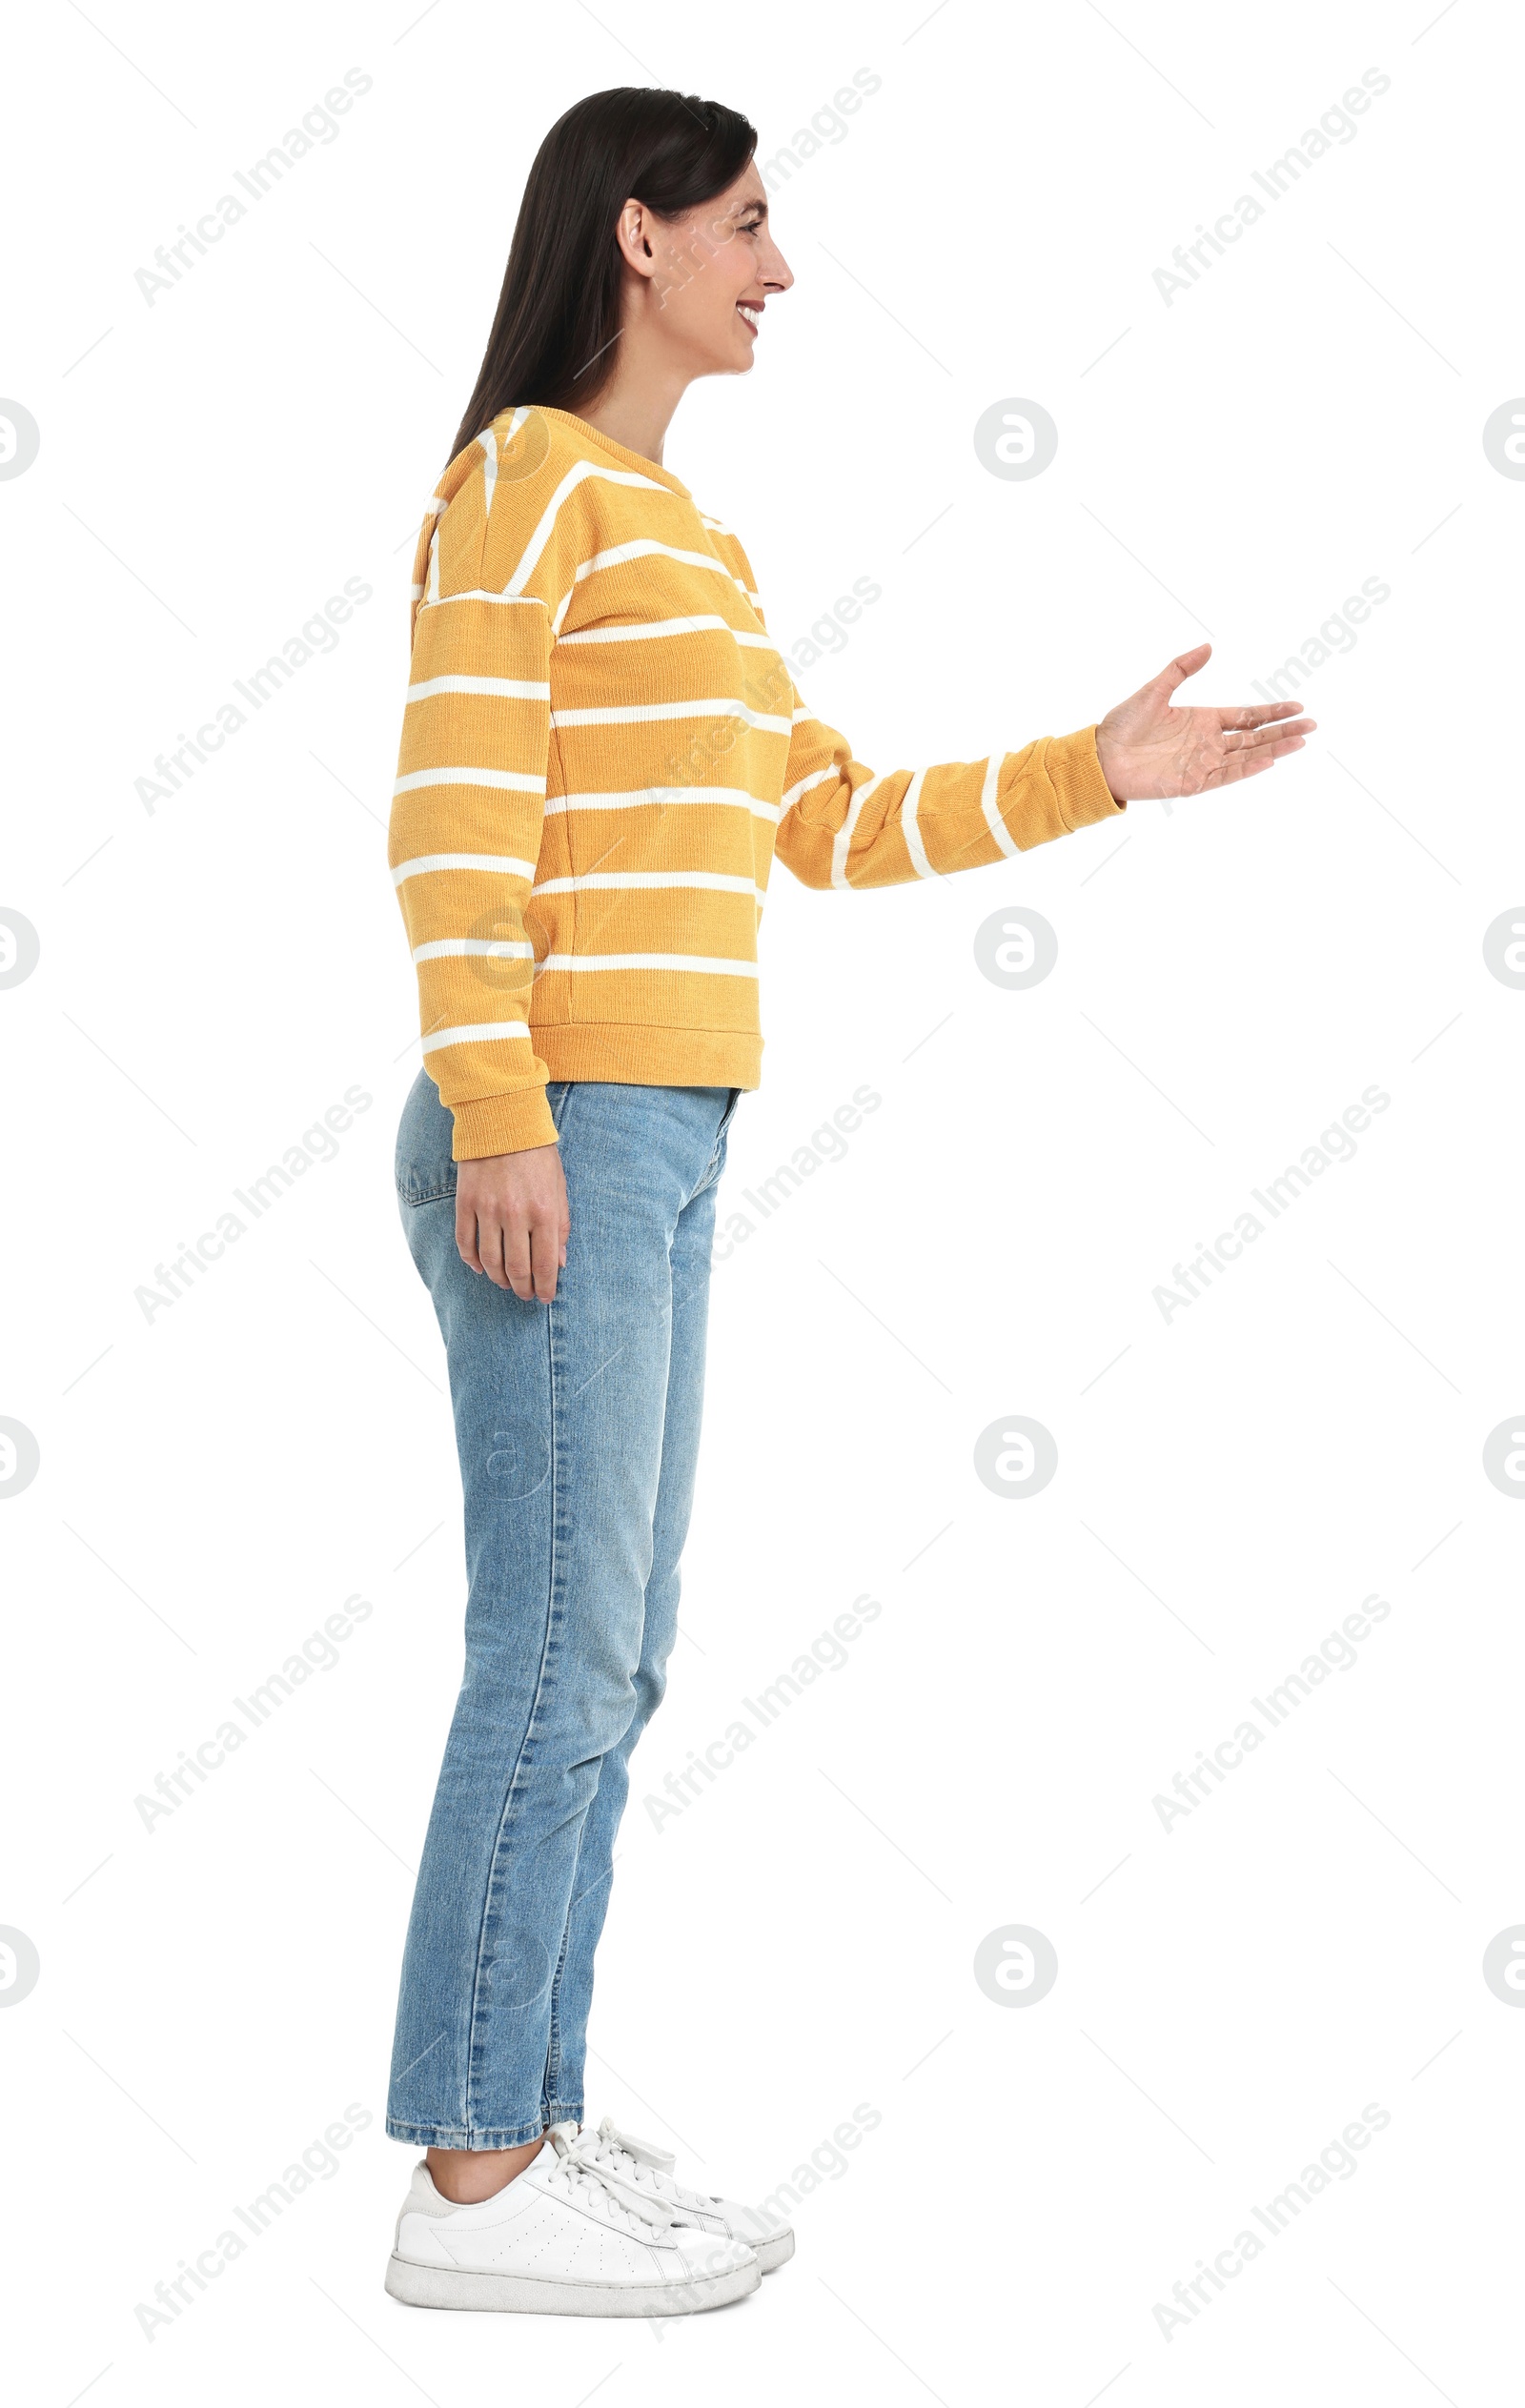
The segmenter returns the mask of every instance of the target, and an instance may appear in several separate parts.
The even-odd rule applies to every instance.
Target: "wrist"
[[[501,1156],[557,1143],[559,1135],[541,1083],[518,1090],[453,1104],[454,1128],[453,1152],[457,1163]]]
[[[1102,777],[1114,801],[1120,805],[1126,802],[1128,797],[1122,790],[1126,784],[1121,757],[1117,749],[1098,732],[1096,739],[1096,756]]]

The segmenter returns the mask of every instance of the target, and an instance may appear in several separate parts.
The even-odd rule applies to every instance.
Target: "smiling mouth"
[[[740,302],[736,305],[737,313],[754,334],[759,333],[761,311],[751,306]]]

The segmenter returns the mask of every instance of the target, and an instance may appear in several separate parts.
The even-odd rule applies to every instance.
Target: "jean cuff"
[[[540,2117],[518,2125],[469,2130],[456,2126],[407,2122],[388,2114],[384,2126],[388,2135],[406,2144],[450,2150],[491,2151],[518,2147],[540,2138],[545,2125]]]

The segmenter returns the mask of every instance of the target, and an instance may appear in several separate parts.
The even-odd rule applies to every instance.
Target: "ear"
[[[628,198],[623,205],[616,228],[617,240],[623,259],[632,272],[649,278],[657,274],[658,263],[650,239],[648,213],[639,200]]]

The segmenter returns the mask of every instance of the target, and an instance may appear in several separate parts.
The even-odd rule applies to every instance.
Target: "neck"
[[[661,466],[665,434],[691,375],[685,364],[674,357],[673,347],[664,331],[649,325],[650,308],[629,306],[619,338],[617,364],[605,386],[589,405],[579,408],[577,415],[617,442],[656,464]]]

